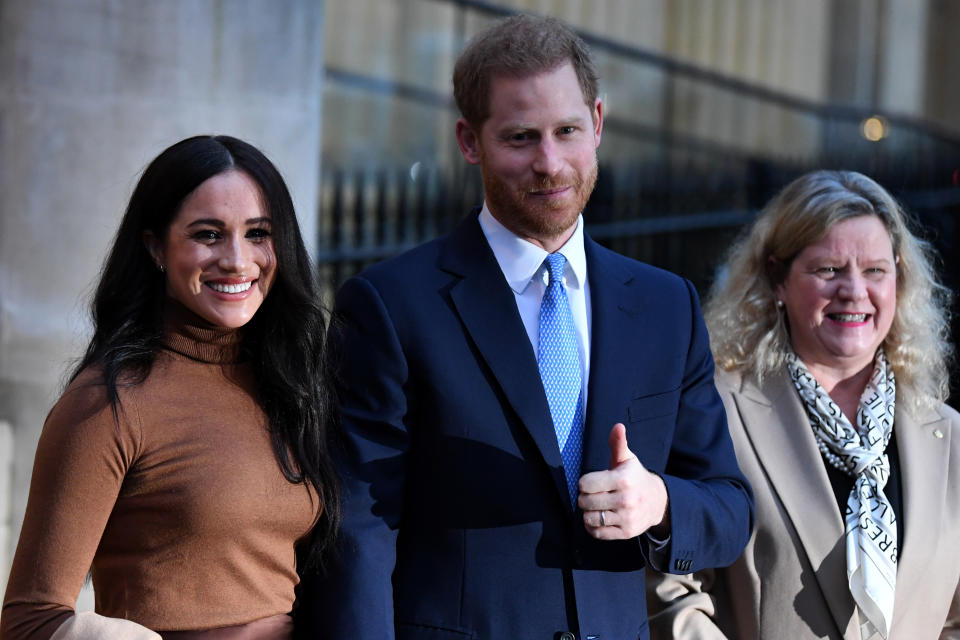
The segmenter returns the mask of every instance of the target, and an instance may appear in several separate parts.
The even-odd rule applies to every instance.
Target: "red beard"
[[[486,157],[480,157],[485,199],[492,214],[506,227],[521,237],[548,238],[559,237],[573,226],[588,200],[595,186],[597,178],[596,158],[586,173],[580,174],[572,171],[568,173],[550,178],[544,177],[524,184],[515,190],[487,167]],[[566,197],[554,200],[537,197],[534,193],[564,187],[572,187],[572,193]]]

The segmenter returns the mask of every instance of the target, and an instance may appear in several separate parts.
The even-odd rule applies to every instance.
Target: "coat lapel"
[[[924,606],[911,599],[916,595],[929,592],[930,568],[929,569],[930,550],[943,543],[942,528],[942,508],[947,502],[946,497],[951,431],[947,420],[930,410],[913,419],[897,405],[895,425],[899,450],[903,497],[904,539],[901,543],[901,557],[898,565],[893,630],[897,634],[899,620],[914,606]]]
[[[741,415],[750,416],[742,422],[771,483],[793,524],[831,614],[839,630],[848,638],[860,636],[856,624],[850,624],[853,601],[847,586],[844,525],[821,455],[817,447],[804,410],[787,372],[778,372],[765,379],[762,392],[748,380],[743,381],[742,394],[735,398]]]
[[[487,242],[474,212],[453,231],[440,254],[439,267],[461,278],[450,287],[450,299],[466,330],[484,361],[491,371],[508,402],[531,435],[549,469],[558,491],[569,507],[570,502],[557,439],[533,350],[519,314],[515,298]]]

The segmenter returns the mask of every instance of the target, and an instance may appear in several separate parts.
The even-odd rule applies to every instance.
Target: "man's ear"
[[[603,125],[604,106],[600,98],[597,98],[594,104],[592,114],[594,128],[595,142],[596,147],[598,148],[600,143]]]
[[[465,119],[461,117],[456,121],[456,135],[459,147],[464,158],[471,164],[479,164],[481,160],[481,154],[479,134]]]
[[[163,244],[152,231],[146,230],[143,234],[143,240],[144,244],[151,256],[156,266],[162,270],[165,268],[165,260]]]

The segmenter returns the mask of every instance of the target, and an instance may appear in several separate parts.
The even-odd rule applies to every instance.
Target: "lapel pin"
[[[938,439],[942,439],[944,436],[943,432],[938,428],[933,431],[933,435]]]

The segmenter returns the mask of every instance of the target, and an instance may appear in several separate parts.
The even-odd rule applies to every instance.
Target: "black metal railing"
[[[601,166],[597,187],[584,212],[586,229],[593,238],[619,252],[671,270],[691,279],[702,293],[709,286],[717,263],[732,239],[782,185],[815,166],[789,166],[755,162],[747,166],[707,172],[682,167],[667,174],[655,166]],[[449,170],[424,165],[413,178],[408,167],[326,171],[322,178],[323,210],[318,259],[328,288],[333,288],[361,268],[445,233],[483,199],[478,172],[473,167]],[[872,174],[880,183],[885,183],[919,222],[924,234],[940,248],[946,264],[944,276],[953,284],[956,249],[960,240],[960,187],[928,188],[929,167],[914,172],[903,166],[887,175]],[[844,163],[844,168],[871,171]],[[947,166],[933,173],[948,172]]]

